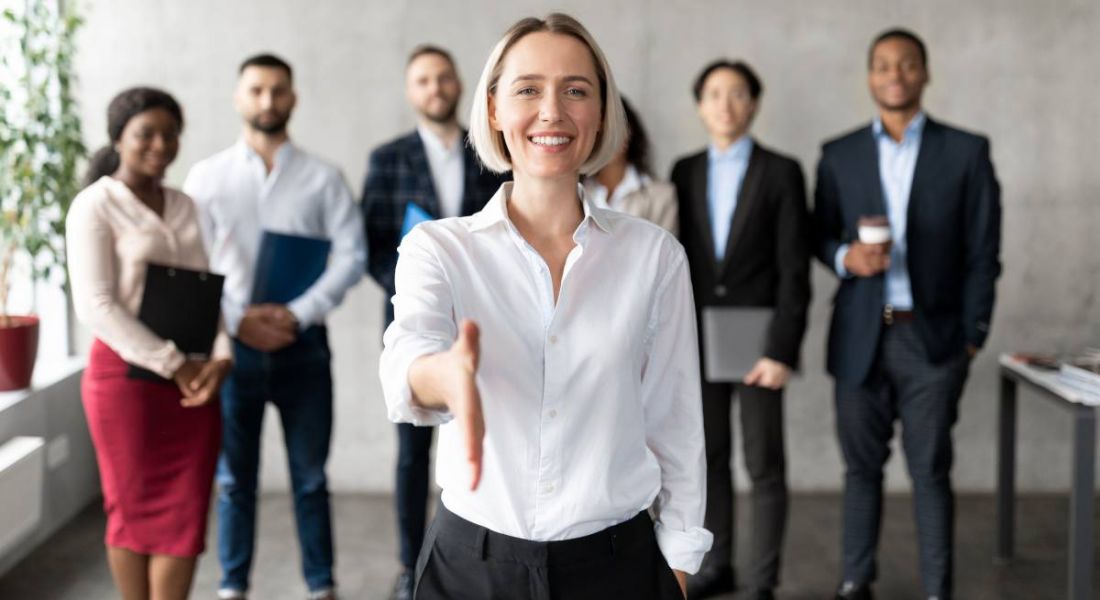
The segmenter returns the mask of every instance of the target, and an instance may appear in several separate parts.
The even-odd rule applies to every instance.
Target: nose
[[[551,123],[560,121],[561,108],[559,94],[553,93],[543,95],[539,105],[539,119],[543,122]]]
[[[273,104],[273,94],[269,92],[266,92],[260,95],[260,108],[263,110],[267,110],[271,108]]]

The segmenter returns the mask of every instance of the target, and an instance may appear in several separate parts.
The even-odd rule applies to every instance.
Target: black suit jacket
[[[398,257],[397,251],[408,203],[415,203],[436,219],[442,215],[425,149],[418,132],[413,132],[378,147],[370,154],[368,169],[363,189],[362,203],[368,248],[367,272],[386,292],[386,326],[393,320],[393,308],[389,300],[394,294],[394,273]],[[490,172],[481,163],[467,140],[467,132],[463,131],[464,167],[464,187],[462,205],[462,216],[478,212],[496,192],[507,177]]]
[[[681,227],[680,239],[687,253],[697,309],[710,305],[774,307],[775,311],[764,355],[794,368],[798,366],[801,343],[807,323],[807,308],[811,294],[809,275],[810,231],[803,174],[797,161],[764,148],[755,140],[732,220],[724,258],[719,261],[716,256],[707,200],[708,154],[704,151],[681,159],[674,166],[671,179],[677,190]]]
[[[1002,270],[999,259],[1001,210],[1000,190],[990,158],[989,140],[927,119],[924,127],[907,210],[907,263],[912,291],[917,329],[931,361],[938,364],[964,351],[967,343],[980,347],[988,334],[994,302],[996,280]],[[843,244],[857,239],[857,221],[861,215],[887,215],[878,165],[877,143],[869,125],[825,144],[818,170],[814,215],[817,257],[835,274],[835,252]],[[865,381],[876,355],[884,305],[884,275],[865,278],[851,277],[842,280],[835,297],[828,344],[828,370],[839,380],[855,386]]]

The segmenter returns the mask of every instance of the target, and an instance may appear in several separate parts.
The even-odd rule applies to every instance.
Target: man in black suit
[[[748,135],[762,89],[759,79],[746,63],[721,60],[708,65],[698,77],[693,91],[699,113],[711,141],[708,149],[677,161],[670,178],[676,187],[681,218],[681,240],[687,252],[698,311],[707,306],[773,307],[774,311],[763,355],[740,384],[703,382],[702,389],[708,474],[705,527],[714,534],[714,544],[698,574],[688,579],[688,595],[692,600],[733,591],[734,503],[731,467],[732,437],[730,414],[734,391],[740,398],[745,463],[752,482],[753,529],[748,585],[753,599],[770,599],[777,584],[787,511],[782,389],[797,366],[811,291],[809,282],[810,230],[802,171],[796,161],[765,148]]]
[[[458,123],[456,114],[461,87],[453,60],[448,52],[438,47],[425,45],[414,49],[408,60],[406,70],[406,91],[409,102],[418,114],[418,129],[379,147],[371,153],[362,202],[368,245],[368,272],[386,292],[385,320],[387,327],[393,319],[394,272],[398,257],[397,252],[407,215],[436,218],[470,215],[480,210],[497,190],[504,179],[484,169],[466,141],[467,134]],[[429,462],[433,428],[397,424],[399,445],[396,479],[396,504],[400,542],[400,559],[404,568],[395,586],[393,598],[403,600],[412,597],[414,580],[413,573],[424,535],[429,484]]]
[[[1000,273],[1000,189],[993,170],[988,139],[932,121],[921,109],[921,94],[929,79],[925,46],[913,32],[895,29],[882,33],[872,43],[869,54],[869,87],[879,112],[873,123],[825,144],[818,171],[814,216],[818,258],[840,277],[828,340],[828,370],[835,378],[837,430],[846,466],[843,537],[843,577],[837,599],[871,599],[882,498],[882,476],[896,419],[902,423],[902,444],[912,482],[923,588],[928,598],[947,600],[952,593],[953,497],[950,479],[953,447],[951,435],[970,361],[987,337],[993,309],[996,279]],[[875,236],[888,221],[890,242]]]

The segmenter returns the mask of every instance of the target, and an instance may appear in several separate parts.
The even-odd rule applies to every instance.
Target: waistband
[[[631,519],[598,532],[577,538],[558,541],[541,542],[522,539],[494,532],[464,519],[448,510],[440,502],[433,527],[436,528],[435,537],[451,546],[456,545],[463,546],[482,559],[490,558],[508,560],[531,566],[553,567],[607,557],[633,550],[646,542],[655,543],[653,523],[647,512],[643,511]]]

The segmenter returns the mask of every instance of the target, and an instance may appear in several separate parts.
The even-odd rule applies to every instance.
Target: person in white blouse
[[[679,213],[675,187],[669,182],[654,180],[649,158],[650,146],[647,134],[640,118],[626,98],[621,98],[629,132],[627,142],[611,161],[598,172],[583,179],[585,191],[597,206],[616,210],[642,218],[661,226],[675,235],[679,233]]]
[[[385,333],[380,375],[391,421],[441,425],[436,477],[443,495],[417,564],[415,598],[682,598],[685,574],[697,570],[712,538],[702,526],[705,498],[705,467],[695,315],[685,253],[672,234],[644,220],[594,206],[579,184],[581,175],[598,171],[621,147],[627,133],[618,91],[603,53],[584,27],[568,15],[552,14],[543,19],[525,18],[511,27],[490,54],[476,91],[470,120],[472,140],[484,165],[498,173],[512,168],[514,176],[477,215],[421,223],[403,239],[395,275],[394,320]]]
[[[217,477],[218,549],[222,571],[219,598],[242,599],[248,590],[255,535],[256,495],[263,417],[268,401],[278,409],[287,453],[304,577],[311,600],[335,599],[334,560],[330,503],[325,468],[331,442],[333,414],[331,357],[325,325],[326,315],[339,305],[348,289],[362,279],[366,254],[361,214],[339,169],[291,143],[286,127],[296,102],[291,66],[278,57],[264,54],[245,59],[240,68],[234,104],[244,120],[241,138],[236,144],[193,166],[183,187],[197,202],[213,269],[226,275],[223,309],[229,333],[234,337],[235,365],[223,388],[224,437]],[[325,271],[303,293],[285,304],[251,302],[260,242],[264,231],[330,240],[331,250]]]
[[[81,397],[97,459],[107,521],[105,547],[112,575],[122,600],[187,599],[198,557],[204,550],[211,492],[221,433],[218,391],[231,366],[231,348],[224,329],[220,330],[206,361],[183,353],[172,340],[161,338],[138,318],[149,263],[206,272],[207,262],[194,203],[185,194],[161,184],[166,170],[177,155],[184,114],[176,100],[162,90],[133,87],[115,96],[107,110],[107,128],[111,143],[95,154],[88,165],[87,186],[74,198],[66,218],[67,261],[76,315],[95,337],[82,378]],[[159,381],[131,376],[130,365],[144,368],[164,379]]]

